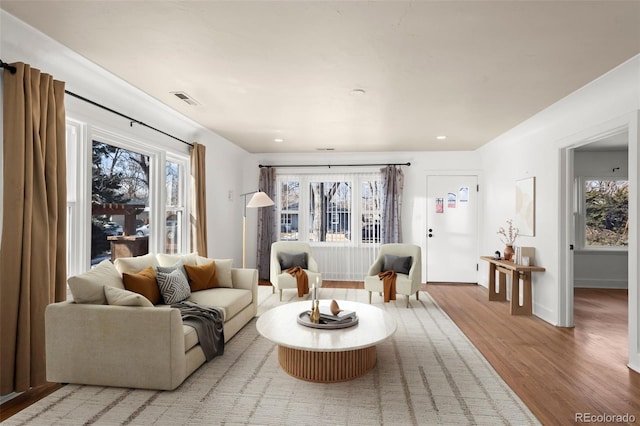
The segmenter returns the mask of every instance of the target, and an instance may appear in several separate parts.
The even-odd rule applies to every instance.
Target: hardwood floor
[[[579,289],[575,291],[574,306],[575,328],[557,328],[536,317],[510,316],[508,302],[489,302],[486,288],[475,285],[436,285],[428,284],[426,290],[480,351],[504,380],[525,403],[544,425],[562,425],[576,423],[576,413],[589,413],[593,415],[632,415],[636,420],[630,423],[640,422],[640,374],[627,368],[628,339],[627,290],[601,290]]]
[[[563,425],[576,423],[576,413],[588,413],[592,415],[634,415],[636,424],[640,422],[640,374],[627,368],[627,292],[622,290],[576,290],[574,303],[575,329],[557,328],[535,317],[510,316],[508,302],[488,302],[486,288],[477,285],[429,284],[422,286],[452,319],[491,364],[498,373],[544,425]],[[0,422],[61,386],[54,384],[44,388],[33,390],[3,404],[0,408]],[[363,288],[363,282],[336,282],[324,281],[322,287]]]

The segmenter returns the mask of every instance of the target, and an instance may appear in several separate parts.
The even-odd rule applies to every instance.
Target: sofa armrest
[[[252,300],[257,306],[258,300],[258,273],[257,269],[241,268],[232,268],[232,280],[233,288],[247,289],[252,291]]]
[[[45,312],[45,328],[47,381],[55,382],[171,390],[175,388],[186,378],[184,335],[180,310],[168,307],[130,307],[106,305],[78,304],[71,302],[61,302],[48,305]]]

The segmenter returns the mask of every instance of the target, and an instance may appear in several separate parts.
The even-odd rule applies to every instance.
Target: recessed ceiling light
[[[366,92],[365,90],[360,88],[356,88],[351,90],[351,94],[357,96],[361,96],[365,94],[366,94]]]
[[[436,139],[440,140],[444,140],[447,139],[447,136],[445,135],[440,135],[436,137]]]
[[[281,143],[285,140],[281,138],[276,138],[275,137],[274,142],[279,143]]]
[[[330,147],[327,147],[323,148],[316,148],[316,150],[321,151],[333,151],[336,149],[331,147]]]

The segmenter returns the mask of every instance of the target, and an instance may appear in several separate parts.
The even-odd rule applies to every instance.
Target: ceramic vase
[[[515,252],[513,246],[511,245],[506,245],[505,249],[504,250],[504,260],[511,261]]]

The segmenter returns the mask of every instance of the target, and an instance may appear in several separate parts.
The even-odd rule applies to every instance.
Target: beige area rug
[[[277,360],[277,347],[257,333],[254,319],[227,344],[224,354],[199,368],[176,391],[157,391],[76,385],[69,384],[2,423],[9,425],[151,425],[341,425],[486,425],[509,424],[516,425],[539,424],[533,415],[456,326],[425,292],[421,292],[419,302],[412,298],[410,308],[406,309],[404,296],[384,305],[380,296],[374,295],[374,305],[389,312],[397,320],[398,328],[393,337],[379,345],[377,365],[365,375],[352,381],[330,384],[311,383],[295,379],[281,370]],[[318,292],[321,299],[351,300],[367,303],[369,295],[363,290],[326,288]],[[277,294],[271,295],[271,287],[259,287],[259,314],[281,303],[299,300],[295,291],[285,291],[283,302],[279,302]]]

